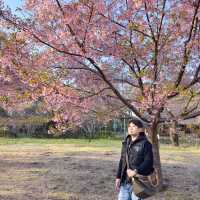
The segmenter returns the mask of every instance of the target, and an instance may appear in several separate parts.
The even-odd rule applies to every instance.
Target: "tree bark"
[[[157,179],[158,188],[159,192],[163,187],[163,178],[161,165],[160,156],[159,147],[159,143],[157,135],[158,133],[158,125],[152,125],[151,127],[147,128],[148,134],[148,138],[149,136],[150,141],[152,144],[153,148],[154,162],[154,166],[157,177],[158,181]]]
[[[179,146],[179,137],[178,136],[176,127],[177,123],[175,122],[173,122],[172,127],[169,128],[170,139],[173,145],[175,146]]]

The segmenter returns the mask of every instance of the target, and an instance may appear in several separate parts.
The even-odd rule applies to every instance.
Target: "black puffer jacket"
[[[131,137],[129,134],[126,138],[122,143],[122,145],[121,156],[117,173],[116,177],[121,179],[121,183],[125,182],[126,176],[127,165],[126,162],[126,150],[128,153],[129,166],[131,170],[137,169],[138,173],[142,175],[148,175],[152,173],[154,169],[153,166],[153,158],[152,145],[147,139],[145,133],[141,132],[135,141],[131,141]]]

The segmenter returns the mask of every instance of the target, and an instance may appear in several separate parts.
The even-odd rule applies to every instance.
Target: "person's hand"
[[[117,192],[119,191],[120,187],[120,179],[117,178],[115,182],[115,188]]]
[[[127,174],[129,178],[136,176],[137,172],[136,170],[127,169]]]

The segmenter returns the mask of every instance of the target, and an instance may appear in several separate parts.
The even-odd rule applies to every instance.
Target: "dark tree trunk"
[[[173,145],[175,146],[179,146],[179,139],[176,127],[177,125],[176,121],[175,123],[174,121],[172,125],[169,129],[170,139]]]
[[[160,157],[159,147],[159,143],[157,135],[158,134],[157,129],[158,131],[158,126],[159,125],[156,124],[152,125],[152,126],[148,128],[148,136],[153,146],[154,162],[154,166],[157,176],[158,190],[161,190],[163,186],[163,180],[161,164]]]

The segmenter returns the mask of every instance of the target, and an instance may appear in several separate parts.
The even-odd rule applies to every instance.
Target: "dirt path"
[[[115,175],[119,157],[119,152],[111,151],[99,151],[91,153],[85,152],[73,151],[70,145],[41,145],[36,144],[22,145],[10,145],[0,146],[0,180],[1,184],[0,191],[0,200],[115,200],[117,195],[114,188]],[[169,184],[168,190],[157,195],[150,200],[191,200],[189,199],[200,200],[200,158],[198,154],[180,153],[166,153],[161,154],[163,166],[163,171],[165,178],[165,182]]]

